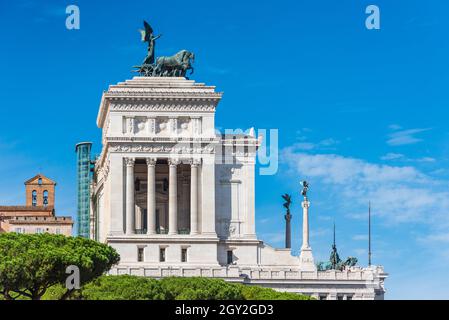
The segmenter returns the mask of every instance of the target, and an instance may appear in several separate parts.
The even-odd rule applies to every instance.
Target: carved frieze
[[[135,121],[134,117],[125,117],[125,128],[124,132],[128,134],[134,134],[135,132]]]
[[[156,118],[156,134],[159,134],[168,133],[169,127],[169,119],[165,117],[160,117]]]
[[[155,135],[156,133],[156,118],[152,117],[148,118],[148,133],[151,135]]]
[[[213,146],[201,146],[191,147],[187,144],[188,145],[179,144],[173,145],[157,144],[151,143],[153,144],[126,144],[128,143],[118,144],[115,143],[110,145],[110,151],[115,152],[142,152],[149,153],[147,152],[158,153],[188,154],[196,153],[199,154],[212,154],[215,149]]]
[[[140,134],[145,133],[147,124],[147,118],[143,117],[136,117],[135,120],[135,133]]]

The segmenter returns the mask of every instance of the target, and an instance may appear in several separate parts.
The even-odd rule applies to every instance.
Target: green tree
[[[165,295],[159,281],[149,278],[126,275],[119,276],[102,276],[87,284],[82,288],[81,295],[81,299],[90,300],[165,300]]]
[[[244,300],[312,300],[309,296],[293,293],[283,292],[279,292],[272,289],[257,286],[247,285],[240,285],[242,294]]]
[[[105,273],[115,264],[119,262],[119,255],[114,249],[104,244],[78,237],[66,237],[62,235],[2,233],[0,237],[0,293],[7,299],[28,299],[39,300],[49,288],[59,284],[64,286],[67,278],[66,269],[69,265],[77,266],[80,271],[80,281],[81,285],[89,282]],[[61,297],[63,300],[73,292],[67,289]]]
[[[91,300],[307,300],[312,299],[307,296],[291,293],[278,292],[269,288],[230,283],[220,279],[202,278],[199,277],[191,278],[168,277],[161,280],[135,276],[124,275],[120,276],[102,276],[83,287],[81,291],[80,299]]]
[[[243,298],[240,288],[234,284],[225,281],[220,279],[214,279],[197,277],[191,278],[169,277],[160,280],[162,288],[167,299],[170,300],[242,300]]]

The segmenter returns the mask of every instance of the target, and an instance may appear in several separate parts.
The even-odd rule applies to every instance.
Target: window
[[[137,257],[138,262],[143,262],[144,260],[144,248],[138,248],[138,252]]]
[[[182,248],[181,251],[181,262],[187,262],[187,248]]]
[[[55,232],[57,235],[61,234],[61,231],[58,227]]]
[[[25,233],[25,230],[22,228],[15,228],[15,232],[18,233]]]
[[[228,250],[227,253],[227,264],[229,265],[233,263],[233,252],[232,250]]]
[[[344,300],[344,295],[340,294],[337,295],[337,300]]]
[[[37,206],[37,192],[38,191],[34,190],[32,192],[32,206]]]
[[[36,234],[42,234],[43,233],[43,229],[41,228],[36,228]]]
[[[351,295],[347,295],[346,300],[353,300],[353,296]]]
[[[48,192],[46,189],[43,194],[43,204],[45,208],[48,204]]]
[[[38,185],[42,185],[42,178],[39,178],[38,181]]]
[[[327,294],[320,294],[319,296],[319,300],[327,300]]]
[[[165,254],[165,248],[160,248],[160,262],[165,262],[166,259]]]

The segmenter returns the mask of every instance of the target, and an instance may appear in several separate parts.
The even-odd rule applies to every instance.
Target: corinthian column
[[[191,160],[190,165],[191,163],[191,195],[190,206],[191,204],[190,213],[190,235],[194,235],[198,234],[198,167],[200,163],[200,160]]]
[[[179,164],[179,160],[175,159],[168,159],[169,167],[169,228],[168,235],[175,235],[178,233],[177,214],[177,165]]]
[[[135,233],[134,225],[135,215],[135,211],[134,190],[135,189],[134,182],[134,168],[135,158],[125,158],[126,168],[126,235],[131,235]]]
[[[155,169],[157,158],[146,158],[147,168],[147,234],[149,235],[156,234],[156,204],[155,173]]]

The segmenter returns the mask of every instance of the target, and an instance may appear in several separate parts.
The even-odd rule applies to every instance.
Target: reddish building
[[[39,174],[25,182],[26,200],[26,205],[18,206],[0,206],[0,232],[37,233],[43,233],[62,234],[68,236],[72,234],[73,221],[71,217],[56,217],[54,205],[55,201],[55,190],[56,182],[40,174]]]

